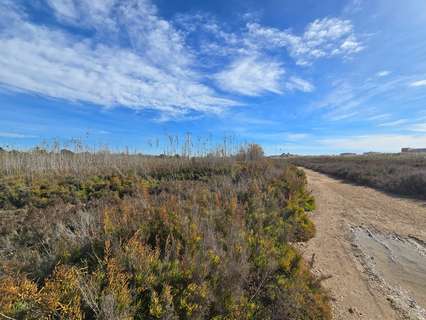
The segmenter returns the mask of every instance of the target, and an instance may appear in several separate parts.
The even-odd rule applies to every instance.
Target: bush
[[[249,144],[248,146],[244,148],[245,147],[242,148],[237,156],[237,159],[241,161],[251,161],[258,160],[264,157],[264,153],[263,149],[260,145],[256,144]]]
[[[17,179],[10,177],[3,179],[1,192],[3,209],[17,213],[1,226],[0,242],[2,249],[0,253],[0,311],[7,316],[18,319],[290,319],[331,319],[327,295],[300,255],[290,243],[309,240],[316,231],[305,210],[313,209],[313,199],[306,190],[306,179],[302,171],[280,162],[263,159],[238,162],[227,161],[208,163],[203,160],[188,160],[188,165],[157,168],[150,172],[121,175],[99,174],[82,177],[35,177],[31,179]],[[11,201],[10,195],[18,194],[16,190],[25,190],[19,201]]]

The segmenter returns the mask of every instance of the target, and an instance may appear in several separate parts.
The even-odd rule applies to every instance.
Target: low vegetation
[[[291,159],[294,164],[359,184],[369,186],[381,190],[397,194],[410,196],[422,199],[426,199],[426,154],[382,154],[359,156],[300,157]]]
[[[331,319],[328,296],[301,256],[292,244],[312,238],[316,230],[307,213],[314,208],[314,200],[307,190],[304,172],[282,161],[262,158],[262,150],[256,147],[239,153],[237,157],[150,157],[123,155],[85,155],[83,160],[76,154],[43,154],[38,160],[36,169],[23,160],[21,165],[4,165],[0,177],[0,309],[1,315],[15,319]],[[88,159],[97,165],[82,166],[77,162]],[[13,155],[25,159],[29,155]]]

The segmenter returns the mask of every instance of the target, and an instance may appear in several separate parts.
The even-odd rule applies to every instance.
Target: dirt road
[[[304,169],[307,174],[309,186],[315,196],[317,208],[312,216],[317,228],[317,236],[300,248],[305,257],[310,260],[314,254],[314,272],[324,276],[333,276],[322,283],[330,290],[333,301],[334,319],[426,319],[426,203],[392,196],[368,188],[345,183],[310,170]]]

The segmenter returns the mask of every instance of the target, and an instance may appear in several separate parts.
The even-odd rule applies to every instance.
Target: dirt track
[[[426,259],[426,203],[396,197],[365,187],[357,186],[339,181],[310,170],[304,169],[307,174],[309,185],[316,199],[317,209],[312,216],[317,228],[317,236],[299,248],[309,261],[314,253],[314,272],[326,276],[333,276],[322,283],[329,289],[333,298],[333,311],[335,319],[426,319],[426,273],[424,268]]]

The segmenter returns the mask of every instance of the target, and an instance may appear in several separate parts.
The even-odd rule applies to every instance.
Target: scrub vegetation
[[[2,152],[0,182],[0,309],[1,315],[15,319],[330,319],[329,297],[321,285],[321,279],[314,276],[293,243],[309,240],[316,232],[308,214],[314,207],[314,198],[307,192],[304,172],[281,160],[265,159],[259,146],[251,145],[232,156],[213,154],[202,157],[170,156],[152,157],[128,154],[52,152],[40,150],[22,153]]]
[[[422,153],[402,153],[400,154],[380,154],[357,156],[333,156],[311,157],[303,157],[293,158],[289,161],[297,165],[323,173],[352,182],[396,194],[410,196],[421,199],[426,199],[426,154]]]

